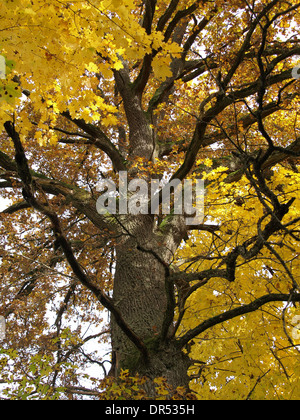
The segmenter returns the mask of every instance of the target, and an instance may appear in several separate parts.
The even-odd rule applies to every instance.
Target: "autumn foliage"
[[[298,75],[300,6],[296,1],[201,0],[2,0],[0,8],[0,55],[5,58],[5,78],[0,78],[0,314],[6,318],[6,335],[0,342],[0,397],[4,399],[269,399],[296,399],[300,397],[300,323],[299,234],[300,230],[299,177],[300,132],[299,117],[300,87]],[[101,215],[96,212],[97,184],[102,178],[117,182],[119,171],[127,171],[130,177],[146,179],[205,179],[205,207],[203,224],[187,226],[184,215]]]

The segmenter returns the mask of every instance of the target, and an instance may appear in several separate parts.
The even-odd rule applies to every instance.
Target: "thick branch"
[[[179,0],[171,0],[171,1],[168,7],[165,12],[160,18],[157,25],[157,31],[161,31],[162,32],[169,19],[170,19],[172,15],[175,11],[179,3]]]
[[[69,184],[62,181],[51,179],[44,175],[30,169],[29,168],[30,175],[34,182],[45,192],[56,196],[59,195],[66,197],[66,202],[71,204],[83,214],[87,216],[95,225],[101,229],[105,229],[109,228],[113,232],[117,226],[109,224],[103,216],[99,215],[96,209],[96,201],[90,193],[84,189],[80,188],[73,184]],[[0,151],[0,167],[8,171],[7,178],[14,177],[14,174],[18,174],[18,169],[15,161],[7,155]],[[8,188],[13,186],[9,180],[3,184],[3,187]],[[10,211],[6,211],[7,215]],[[14,209],[10,209],[12,212]]]
[[[274,150],[261,165],[261,169],[263,172],[268,170],[272,167],[292,157],[298,158],[300,155],[300,137],[292,143],[292,144],[285,148],[281,148],[280,150]],[[228,176],[225,180],[225,182],[230,183],[240,180],[245,173],[245,168],[242,162],[236,157],[232,157],[231,159],[223,159],[222,165],[228,166]],[[262,156],[265,156],[266,151],[262,150]]]
[[[152,30],[152,24],[156,6],[157,0],[145,0],[145,11],[143,23],[142,27],[145,29],[147,34],[150,35]]]
[[[170,279],[176,283],[177,280],[181,280],[187,283],[192,282],[197,280],[199,281],[208,280],[212,278],[225,278],[226,280],[226,274],[227,276],[226,270],[222,269],[209,269],[201,272],[190,273],[178,272],[173,274],[170,278]]]
[[[178,344],[180,348],[184,347],[188,342],[208,329],[212,328],[214,326],[237,317],[253,312],[257,310],[264,305],[271,302],[300,302],[300,294],[298,293],[292,295],[284,294],[269,294],[257,299],[251,303],[247,305],[243,305],[233,309],[211,318],[198,325],[198,326],[188,332],[180,338],[178,340]]]
[[[169,24],[165,32],[165,42],[167,42],[171,37],[175,29],[179,23],[180,21],[189,16],[196,11],[198,7],[202,0],[198,0],[189,7],[185,9],[178,11],[173,19]]]
[[[72,118],[69,112],[66,111],[61,114],[67,119],[75,124],[86,133],[93,139],[93,144],[97,147],[102,150],[108,155],[117,171],[126,170],[126,166],[124,160],[122,156],[118,150],[106,135],[97,127],[91,124],[86,123],[83,119],[76,119]]]

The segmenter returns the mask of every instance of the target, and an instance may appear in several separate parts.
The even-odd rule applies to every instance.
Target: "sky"
[[[8,208],[11,203],[10,204],[10,200],[6,199],[5,199],[2,197],[0,197],[0,212],[4,211],[7,207]]]

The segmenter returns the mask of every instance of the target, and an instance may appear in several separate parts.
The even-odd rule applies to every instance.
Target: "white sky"
[[[2,198],[1,196],[0,199],[0,212],[4,211],[7,207],[8,208],[11,203],[10,200]]]

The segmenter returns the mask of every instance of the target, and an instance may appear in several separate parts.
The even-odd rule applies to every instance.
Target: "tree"
[[[11,202],[1,213],[1,289],[0,312],[7,319],[6,337],[1,349],[2,383],[8,383],[7,395],[13,398],[80,398],[85,395],[95,398],[126,394],[126,398],[163,396],[189,398],[185,392],[193,391],[198,398],[299,398],[299,340],[297,335],[299,320],[299,177],[298,160],[300,149],[299,120],[299,87],[296,58],[300,53],[298,32],[300,4],[295,1],[270,1],[142,0],[87,0],[77,1],[3,0],[0,44],[6,63],[6,78],[1,80],[1,117],[0,186],[1,196]],[[127,172],[129,179],[205,180],[205,219],[196,225],[186,224],[186,214],[100,214],[97,210],[98,182],[102,180],[118,181],[120,172]],[[86,376],[89,365],[101,367],[106,377],[120,378],[126,385],[100,385],[99,379]],[[99,351],[106,342],[112,344],[110,373]],[[105,322],[105,309],[110,315],[110,323]]]

